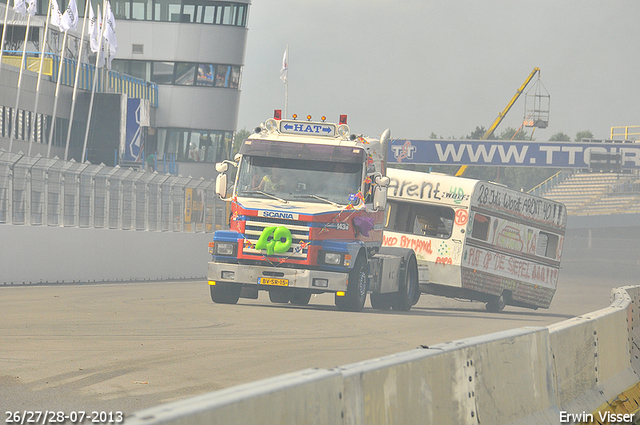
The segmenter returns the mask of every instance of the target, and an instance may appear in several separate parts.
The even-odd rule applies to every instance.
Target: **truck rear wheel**
[[[217,303],[230,304],[235,304],[238,302],[242,286],[239,284],[234,284],[222,282],[217,282],[216,285],[210,285],[210,291],[211,297],[213,302]]]
[[[413,305],[417,303],[420,295],[418,280],[418,272],[417,263],[415,257],[411,256],[409,259],[405,272],[404,281],[395,295],[392,305],[392,309],[399,311],[409,311]]]
[[[368,289],[367,278],[367,264],[364,256],[359,256],[349,276],[346,294],[342,297],[335,296],[335,305],[341,310],[362,312],[365,302]]]
[[[370,296],[370,300],[372,308],[380,310],[388,310],[391,308],[393,301],[392,296],[393,298],[394,294],[388,294],[372,293]]]

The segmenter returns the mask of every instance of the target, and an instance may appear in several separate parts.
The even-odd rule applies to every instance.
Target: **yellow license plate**
[[[263,285],[284,286],[288,286],[288,279],[267,278],[261,277],[259,283]]]

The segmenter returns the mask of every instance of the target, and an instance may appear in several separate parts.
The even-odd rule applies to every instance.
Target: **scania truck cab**
[[[318,122],[279,119],[277,110],[275,117],[262,124],[244,142],[234,160],[217,164],[216,190],[219,196],[231,203],[230,230],[216,231],[209,249],[213,259],[208,265],[208,280],[212,300],[216,303],[237,303],[240,297],[257,299],[259,291],[268,291],[271,302],[307,305],[312,294],[333,293],[339,310],[362,311],[368,292],[374,308],[409,310],[419,297],[417,262],[412,249],[382,247],[387,187],[390,181],[385,175],[385,155],[390,135],[388,130],[377,140],[350,133],[345,116],[341,116],[340,124],[327,123],[324,118]],[[229,166],[238,167],[232,187],[228,189]]]

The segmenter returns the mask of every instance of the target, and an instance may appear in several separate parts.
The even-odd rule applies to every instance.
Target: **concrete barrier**
[[[24,226],[0,224],[0,243],[0,268],[0,286],[18,284],[109,281],[160,280],[202,278],[206,277],[207,265],[211,257],[208,251],[208,243],[214,239],[212,233],[160,232],[109,229],[52,227],[46,226]]]
[[[321,424],[338,424],[343,422],[343,380],[339,371],[331,370],[309,369],[263,380],[254,383],[246,384],[141,411],[126,419],[126,423],[180,424],[189,425],[243,425],[294,424],[304,425]]]
[[[346,424],[351,425],[404,424],[549,424],[587,422],[589,415],[598,419],[594,412],[626,412],[638,414],[640,403],[640,343],[639,312],[640,286],[613,289],[610,307],[547,327],[530,327],[445,343],[328,370],[310,370],[273,378],[138,412],[127,418],[127,424],[202,424],[206,423],[245,424]]]

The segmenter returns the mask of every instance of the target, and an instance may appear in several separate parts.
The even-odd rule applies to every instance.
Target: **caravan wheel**
[[[505,300],[504,291],[501,295],[490,301],[486,303],[485,307],[487,311],[492,312],[499,312],[503,311],[506,305]]]

